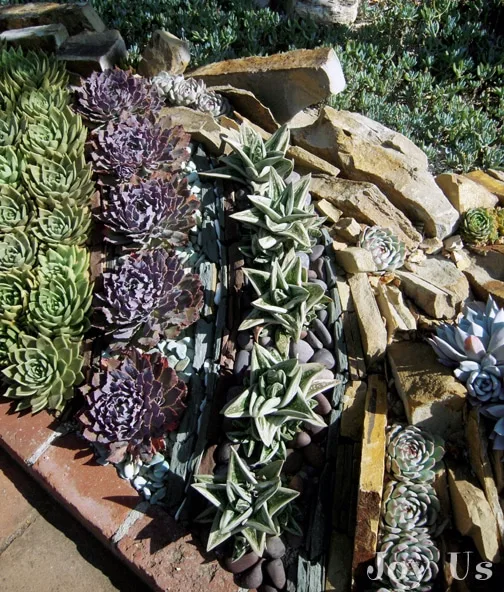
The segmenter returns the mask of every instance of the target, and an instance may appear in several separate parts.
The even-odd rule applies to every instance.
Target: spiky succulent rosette
[[[33,223],[31,230],[40,242],[41,246],[44,245],[56,246],[60,244],[81,246],[85,244],[87,240],[91,223],[91,214],[89,208],[76,205],[72,205],[66,198],[59,206],[51,211],[41,208],[38,211],[38,216]]]
[[[436,336],[428,340],[436,353],[440,362],[447,366],[455,368],[454,373],[458,379],[466,384],[471,402],[476,403],[498,402],[504,400],[504,388],[501,380],[504,375],[504,309],[500,309],[490,296],[487,303],[473,302],[465,305],[461,314],[454,325],[444,324],[439,326],[436,330]]]
[[[187,243],[189,230],[194,224],[193,214],[199,208],[200,202],[187,188],[187,181],[177,182],[156,179],[130,184],[113,187],[105,194],[103,211],[98,219],[104,224],[106,242],[131,248],[153,247],[166,242],[173,246],[181,246]]]
[[[14,269],[30,269],[35,264],[38,247],[38,243],[36,239],[32,234],[27,235],[23,230],[15,229],[10,233],[0,237],[0,271],[8,271]]]
[[[103,292],[96,295],[95,307],[96,313],[95,326],[112,336],[111,349],[119,349],[129,345],[136,345],[144,349],[149,349],[155,346],[161,338],[174,338],[183,329],[196,321],[203,304],[203,297],[201,283],[197,275],[186,274],[178,257],[170,257],[164,249],[159,249],[138,252],[120,259],[114,269],[103,274]]]
[[[30,90],[21,94],[16,104],[15,111],[18,117],[30,123],[39,121],[41,117],[48,117],[51,110],[63,111],[68,105],[70,101],[70,96],[67,88],[52,88],[48,89]]]
[[[14,112],[4,112],[0,111],[0,146],[12,146],[16,144],[19,132],[19,123],[18,118]]]
[[[91,156],[96,173],[104,175],[111,175],[121,182],[129,182],[134,176],[145,178],[155,172],[159,173],[164,171],[169,172],[178,168],[182,162],[188,159],[187,149],[189,142],[189,135],[183,132],[181,125],[170,128],[164,127],[165,122],[154,123],[153,119],[149,117],[138,117],[133,115],[119,122],[110,122],[105,129],[101,129],[93,135],[91,142],[92,151]]]
[[[9,349],[8,356],[8,367],[2,371],[7,380],[8,386],[5,396],[17,400],[16,410],[20,411],[31,407],[33,413],[39,412],[46,407],[51,410],[62,411],[67,401],[74,396],[74,386],[79,384],[85,379],[81,371],[83,362],[80,352],[81,344],[77,342],[72,342],[61,336],[53,339],[42,336],[34,337],[22,333],[19,338],[19,346]]]
[[[269,351],[256,343],[252,351],[250,382],[243,392],[225,405],[221,412],[228,418],[240,420],[250,418],[250,434],[253,439],[262,443],[267,447],[271,447],[277,438],[279,430],[286,424],[303,421],[316,426],[325,427],[325,421],[312,410],[316,404],[312,397],[339,383],[339,381],[320,377],[325,366],[316,363],[300,364],[296,359],[282,360],[279,354],[273,350]]]
[[[24,161],[36,165],[38,161],[36,155],[44,157],[54,162],[60,162],[65,156],[71,160],[76,160],[83,155],[87,133],[82,123],[81,117],[73,112],[69,107],[59,110],[51,107],[47,116],[41,116],[35,121],[24,126],[19,145]]]
[[[223,141],[231,146],[233,150],[232,155],[219,157],[219,160],[224,166],[199,174],[214,177],[220,177],[237,181],[250,186],[257,194],[262,195],[270,182],[271,169],[275,170],[279,178],[285,178],[293,171],[293,162],[284,157],[289,146],[290,133],[288,128],[285,124],[275,132],[268,140],[264,141],[258,133],[245,123],[240,126],[240,133],[230,131],[228,135],[222,135]]]
[[[385,487],[383,503],[382,518],[383,526],[386,532],[398,533],[415,529],[425,529],[432,531],[435,526],[440,509],[439,500],[433,487],[427,483],[408,483],[397,481],[390,481]]]
[[[217,117],[228,114],[233,110],[228,100],[222,95],[212,90],[207,90],[200,94],[193,106],[198,110],[206,113],[210,113],[213,117]]]
[[[322,286],[308,282],[307,270],[302,267],[301,259],[292,250],[287,252],[281,263],[276,258],[272,263],[271,271],[262,271],[251,269],[243,269],[258,297],[252,303],[253,309],[240,325],[239,330],[246,330],[259,325],[264,326],[272,325],[278,326],[281,331],[296,341],[300,340],[300,333],[315,317],[316,311],[323,309],[331,300],[325,296],[325,291]]]
[[[187,392],[185,384],[178,378],[176,373],[169,365],[167,360],[159,354],[141,354],[131,348],[123,354],[119,360],[109,359],[102,370],[94,373],[91,385],[86,385],[81,389],[86,398],[86,407],[79,417],[84,427],[83,436],[90,441],[107,446],[109,452],[108,459],[112,462],[121,462],[127,453],[134,458],[150,459],[161,443],[155,441],[160,439],[169,431],[176,429],[184,409]]]
[[[413,530],[409,532],[395,533],[388,533],[383,537],[379,551],[379,556],[384,565],[384,582],[391,590],[409,592],[415,591],[422,592],[428,592],[432,589],[439,570],[438,565],[440,558],[439,550],[426,532],[421,530]]]
[[[296,491],[283,487],[280,476],[283,461],[276,461],[257,471],[252,470],[239,456],[235,450],[231,448],[231,456],[226,476],[208,475],[197,475],[192,486],[212,504],[215,515],[213,520],[206,550],[210,550],[234,536],[239,535],[244,537],[254,552],[260,557],[264,554],[267,534],[277,536],[281,534],[277,518],[279,512],[300,494]],[[246,550],[242,547],[242,553]]]
[[[75,110],[85,119],[94,124],[102,125],[113,120],[118,120],[122,117],[133,114],[142,116],[152,113],[157,113],[161,108],[163,102],[156,87],[144,78],[135,75],[130,71],[124,71],[117,68],[101,72],[94,72],[87,79],[81,80],[81,86],[75,88],[76,98]]]
[[[10,350],[18,345],[20,330],[14,322],[3,319],[0,319],[0,368],[6,366],[8,362],[8,354]]]
[[[366,249],[370,252],[379,272],[392,271],[400,267],[404,264],[405,254],[405,245],[390,229],[377,226],[368,227],[362,232],[358,243],[359,247]]]
[[[23,182],[28,192],[39,208],[51,210],[58,207],[65,201],[72,205],[85,206],[89,205],[91,196],[95,190],[94,183],[91,178],[93,172],[91,166],[85,162],[84,157],[76,159],[70,159],[65,155],[61,161],[55,162],[40,155],[33,155],[36,162],[26,164],[22,174]]]
[[[30,292],[35,286],[35,278],[31,271],[15,268],[8,271],[0,272],[0,319],[10,321],[14,321],[26,311]]]
[[[55,279],[62,281],[69,279],[76,281],[84,280],[89,281],[89,275],[90,255],[87,249],[73,245],[58,245],[39,252],[38,257],[38,265],[35,270],[39,282]]]
[[[0,234],[8,233],[17,228],[23,231],[29,223],[32,207],[31,201],[26,197],[24,192],[20,192],[9,185],[0,185]]]
[[[481,208],[472,208],[466,211],[462,216],[459,232],[464,242],[470,245],[480,246],[497,241],[498,235],[497,226],[493,210],[479,207]]]
[[[12,146],[9,145],[5,146],[0,146],[0,187],[3,185],[9,185],[15,188],[19,186],[21,178],[22,167],[22,163],[16,148]]]
[[[439,437],[415,426],[403,426],[397,423],[389,429],[387,436],[386,465],[388,472],[398,481],[417,483],[430,483],[434,481],[437,468],[444,455],[443,442]]]

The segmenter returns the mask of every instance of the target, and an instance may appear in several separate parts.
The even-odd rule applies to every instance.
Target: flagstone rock
[[[499,179],[494,176],[496,175],[490,175],[480,170],[478,170],[465,174],[466,177],[474,181],[479,184],[485,188],[489,191],[497,196],[501,204],[504,204],[504,181]]]
[[[488,169],[487,173],[492,177],[502,182],[504,182],[504,171],[500,170],[492,169]]]
[[[489,208],[495,207],[499,202],[499,198],[488,190],[482,185],[465,176],[452,173],[444,173],[439,175],[435,178],[436,182],[454,207],[461,214],[472,208],[480,207]]]
[[[224,85],[210,87],[209,89],[225,96],[230,102],[233,108],[243,116],[262,128],[266,132],[273,133],[278,129],[279,125],[272,114],[270,109],[263,104],[252,92],[240,88],[236,88],[228,84]],[[234,120],[230,120],[235,123]]]
[[[337,208],[331,204],[328,200],[323,199],[316,202],[315,206],[318,212],[322,215],[326,217],[329,222],[336,223],[340,219],[342,215],[342,211]]]
[[[362,381],[350,381],[346,387],[343,398],[343,408],[341,418],[340,434],[344,437],[348,437],[356,441],[362,440],[362,432],[364,420],[366,395],[367,391],[367,383]]]
[[[370,251],[359,247],[349,247],[343,250],[335,249],[334,254],[335,260],[347,273],[352,274],[363,272],[376,272],[376,265]]]
[[[302,17],[308,17],[322,23],[329,23],[350,24],[356,21],[359,4],[359,0],[287,0],[286,7],[288,13],[294,13]]]
[[[23,48],[23,50],[36,50],[54,53],[68,37],[68,32],[64,25],[60,24],[52,24],[38,26],[28,27],[21,29],[14,29],[0,33],[0,42],[4,41],[8,44]]]
[[[485,255],[472,257],[470,266],[465,268],[463,272],[468,279],[477,299],[482,301],[486,301],[488,296],[492,296],[500,306],[504,306],[504,267],[502,264],[502,253],[490,249],[486,251]]]
[[[325,200],[339,210],[343,212],[344,216],[354,218],[357,222],[369,225],[376,225],[390,228],[399,239],[411,250],[415,249],[423,239],[409,220],[399,209],[395,208],[380,190],[374,184],[351,181],[344,179],[331,177],[327,175],[314,175],[311,180],[310,189],[312,196],[315,200]]]
[[[463,430],[463,416],[467,392],[465,386],[455,378],[451,369],[439,363],[433,350],[429,344],[421,342],[404,341],[390,344],[387,352],[397,391],[404,405],[407,418],[409,423],[426,429],[447,439],[453,434]]]
[[[416,321],[413,315],[404,302],[402,294],[399,288],[391,284],[384,284],[379,282],[375,290],[376,299],[382,316],[385,318],[388,337],[388,342],[391,343],[397,333],[414,331],[417,327]]]
[[[358,240],[361,233],[361,228],[357,221],[353,218],[343,217],[331,227],[331,234],[336,235],[337,238],[345,241],[348,243],[353,244],[357,243]]]
[[[452,233],[459,219],[459,214],[436,184],[433,177],[427,170],[428,164],[427,157],[419,148],[404,136],[362,115],[345,111],[338,111],[330,107],[325,107],[321,112],[318,120],[312,125],[291,130],[294,142],[331,162],[341,169],[343,176],[355,181],[362,181],[374,183],[395,206],[408,216],[412,221],[424,223],[426,235],[444,238]]]
[[[115,30],[109,30],[102,32],[82,33],[68,38],[60,48],[57,53],[57,58],[65,63],[69,71],[85,76],[89,76],[93,71],[103,71],[111,69],[123,60],[127,58],[128,54],[125,43],[119,31]]]
[[[184,73],[190,61],[190,49],[187,41],[182,40],[167,31],[157,30],[152,35],[152,37],[142,54],[137,70],[139,74],[145,77],[152,77],[164,71],[177,75]]]
[[[224,144],[221,135],[227,131],[218,124],[216,120],[209,114],[194,110],[188,107],[180,106],[175,107],[164,107],[159,114],[160,119],[166,116],[171,119],[171,125],[182,125],[185,131],[190,134],[194,141],[202,143],[212,154],[219,155],[224,152]]]
[[[319,102],[342,91],[346,84],[339,60],[332,48],[320,48],[312,50],[301,49],[265,57],[247,57],[209,64],[190,73],[192,77],[204,80],[208,86],[213,86],[227,84],[250,91],[265,105],[270,109],[279,123],[286,122],[304,108]]]

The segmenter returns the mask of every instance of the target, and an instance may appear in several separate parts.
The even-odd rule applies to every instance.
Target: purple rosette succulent
[[[119,122],[110,122],[107,127],[96,132],[91,141],[91,157],[95,171],[102,175],[110,175],[120,182],[131,182],[135,177],[144,178],[148,177],[154,173],[158,176],[172,172],[180,168],[181,164],[189,158],[188,147],[190,136],[184,132],[181,126],[167,127],[168,120],[162,120],[158,123],[153,122],[153,118],[132,116]]]
[[[140,248],[148,246],[156,246],[166,242],[173,246],[180,246],[187,243],[189,230],[195,223],[193,215],[201,203],[187,188],[187,181],[152,179],[148,181],[141,181],[138,185],[128,184],[111,187],[108,193],[104,192],[104,207],[99,219],[104,225],[104,240],[110,243],[128,248]]]
[[[89,77],[82,81],[82,86],[75,88],[76,96],[75,111],[81,114],[85,120],[93,124],[102,125],[129,115],[146,115],[150,113],[157,113],[163,105],[163,100],[156,87],[144,78],[133,75],[131,71],[124,71],[120,69],[114,69],[99,73],[95,72]]]
[[[185,272],[178,257],[170,257],[163,248],[147,251],[141,251],[120,259],[115,268],[103,274],[103,291],[95,296],[95,313],[94,326],[112,336],[111,350],[118,350],[130,345],[135,345],[143,349],[151,349],[163,338],[174,338],[185,328],[197,320],[203,304],[202,286],[198,276]]]
[[[97,372],[93,375],[92,382],[81,389],[86,398],[86,407],[78,418],[84,427],[83,434],[88,441],[105,445],[109,449],[108,460],[115,463],[122,461],[127,453],[134,457],[149,460],[156,451],[164,448],[163,436],[178,426],[185,405],[184,400],[187,394],[186,386],[169,365],[167,360],[159,354],[141,354],[132,348],[119,360],[109,359],[101,372]]]

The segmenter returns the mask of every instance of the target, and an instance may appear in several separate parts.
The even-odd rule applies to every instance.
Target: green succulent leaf
[[[18,117],[12,111],[4,112],[0,111],[0,146],[13,146],[17,143],[19,131],[19,124]]]
[[[8,271],[0,272],[0,319],[10,321],[15,321],[27,308],[30,291],[35,285],[35,278],[31,271],[15,268]]]
[[[0,367],[4,367],[8,362],[8,354],[10,350],[18,345],[20,330],[13,321],[2,319],[0,319]]]
[[[70,101],[70,96],[69,91],[65,88],[52,88],[48,89],[30,90],[22,93],[19,97],[15,108],[15,112],[18,117],[30,123],[36,123],[42,118],[48,118],[51,111],[63,111],[68,105]]]
[[[9,145],[5,146],[0,146],[0,187],[4,185],[9,185],[15,188],[19,186],[21,176],[22,164],[18,156],[17,150],[12,146]]]
[[[8,185],[0,185],[0,234],[8,233],[15,229],[24,230],[29,223],[31,214],[32,205],[30,200],[22,193],[17,190],[12,186]]]
[[[40,242],[51,246],[64,245],[73,245],[82,246],[87,240],[91,222],[91,215],[88,208],[76,205],[72,205],[72,201],[64,200],[60,206],[50,211],[39,207],[39,214],[32,227],[33,234],[38,238]]]
[[[35,264],[38,246],[36,238],[32,235],[28,236],[25,232],[16,228],[9,234],[0,237],[0,271],[7,271],[15,269],[21,270],[30,269]]]

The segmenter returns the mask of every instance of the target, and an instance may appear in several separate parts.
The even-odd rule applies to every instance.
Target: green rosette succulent
[[[30,234],[29,237],[23,230],[15,229],[10,233],[0,237],[0,271],[8,271],[14,269],[30,269],[35,264],[38,247],[38,243],[35,237]]]
[[[0,367],[5,367],[8,362],[8,354],[11,349],[17,347],[19,340],[20,330],[13,321],[9,321],[4,319],[0,319]]]
[[[293,170],[293,161],[284,157],[289,146],[290,134],[288,127],[284,124],[266,142],[261,138],[260,134],[243,122],[238,133],[234,132],[222,135],[223,141],[232,147],[232,153],[228,156],[222,156],[218,159],[224,166],[199,174],[209,176],[230,179],[250,186],[255,192],[260,193],[269,183],[270,172],[274,170],[282,179],[287,177]]]
[[[32,90],[22,93],[18,99],[15,110],[18,117],[30,123],[37,122],[43,117],[49,117],[51,110],[62,111],[69,105],[70,97],[69,91],[65,88],[56,88],[54,89],[48,89]]]
[[[85,248],[74,245],[59,245],[39,252],[38,259],[39,266],[36,269],[37,278],[39,282],[48,281],[55,279],[62,281],[69,279],[76,281],[84,280],[89,281],[89,276],[90,256],[89,251]]]
[[[22,163],[19,157],[16,149],[12,146],[0,146],[0,187],[3,185],[9,185],[18,188],[21,179]]]
[[[392,481],[386,485],[384,493],[382,517],[383,526],[387,532],[399,533],[403,531],[410,531],[414,529],[426,529],[431,532],[435,527],[440,509],[440,502],[432,485],[425,483],[412,483]]]
[[[47,116],[40,116],[36,122],[25,124],[20,142],[20,148],[25,162],[33,164],[37,162],[35,155],[44,157],[54,162],[60,162],[65,155],[72,160],[76,160],[84,154],[84,145],[86,140],[87,132],[83,125],[80,116],[72,112],[68,106],[61,111],[51,108]]]
[[[378,555],[379,561],[383,561],[384,584],[392,590],[408,592],[412,591],[429,592],[433,586],[439,570],[438,565],[440,558],[439,550],[426,532],[421,530],[414,530],[409,532],[396,533],[387,533],[382,540]]]
[[[481,208],[472,208],[463,213],[459,229],[460,234],[464,242],[470,245],[480,246],[496,242],[498,238],[497,223],[492,209],[479,207]]]
[[[504,208],[500,207],[498,207],[495,211],[495,216],[497,231],[498,235],[501,240],[504,236]]]
[[[303,177],[297,182],[286,185],[275,171],[271,171],[265,195],[253,195],[247,196],[254,207],[231,215],[231,218],[243,223],[252,231],[251,246],[242,249],[245,255],[253,259],[257,263],[269,263],[273,257],[282,258],[286,252],[292,249],[296,251],[309,252],[321,235],[320,227],[326,218],[317,216],[313,205],[308,205],[310,179],[310,175]]]
[[[31,201],[22,193],[17,190],[13,187],[8,185],[0,185],[0,235],[10,232],[16,228],[23,231],[29,223],[31,214]]]
[[[8,386],[5,396],[17,400],[16,410],[20,411],[31,407],[32,413],[36,413],[45,408],[62,412],[66,402],[74,396],[74,388],[85,379],[82,373],[83,358],[80,354],[81,343],[71,341],[63,336],[59,336],[53,339],[44,336],[34,337],[24,334],[20,334],[18,347],[11,348],[8,354],[8,367],[2,371],[8,382]]]
[[[42,156],[32,154],[37,162],[26,164],[23,174],[23,181],[28,192],[37,204],[39,208],[51,210],[60,206],[65,201],[72,205],[85,206],[89,205],[91,197],[95,189],[92,179],[92,167],[85,162],[83,157],[73,160],[66,156],[59,162],[54,162]]]
[[[403,426],[398,424],[391,427],[387,435],[387,442],[386,461],[387,471],[398,481],[418,483],[430,483],[434,481],[437,467],[444,455],[443,442],[439,437],[415,426]]]
[[[0,147],[5,146],[12,146],[16,144],[19,132],[19,124],[18,117],[12,112],[4,112],[0,111]]]
[[[58,207],[51,211],[45,209],[39,208],[39,214],[32,227],[33,234],[37,237],[41,244],[53,246],[61,244],[83,246],[87,240],[91,221],[91,216],[89,208],[71,204],[66,200]]]
[[[256,343],[252,351],[249,386],[239,395],[226,404],[221,412],[228,418],[239,420],[249,419],[249,437],[267,447],[278,444],[280,431],[291,426],[297,427],[297,422],[306,422],[312,425],[322,427],[326,425],[322,418],[312,410],[317,405],[314,396],[337,384],[337,380],[320,377],[325,367],[316,363],[300,364],[297,359],[282,360],[279,354],[275,350],[269,351]]]
[[[243,269],[258,297],[252,303],[253,309],[240,325],[239,330],[247,330],[258,325],[265,326],[273,325],[278,326],[283,333],[298,341],[302,330],[307,327],[316,315],[316,311],[323,309],[325,305],[331,302],[330,298],[326,297],[324,288],[318,284],[308,282],[307,270],[302,267],[301,260],[292,249],[285,256],[281,264],[278,260],[274,260],[270,271],[262,271],[251,269]]]
[[[11,321],[15,321],[27,308],[29,299],[29,295],[35,284],[35,277],[29,270],[12,269],[6,272],[0,272],[0,319]]]
[[[210,475],[197,475],[192,486],[216,508],[211,508],[200,517],[206,519],[210,512],[214,513],[207,549],[209,551],[232,537],[244,537],[254,552],[259,556],[263,555],[265,548],[267,535],[279,536],[281,532],[276,518],[281,510],[300,494],[296,491],[283,487],[280,476],[283,461],[276,461],[257,471],[252,470],[239,456],[235,450],[231,448],[231,456],[226,476]],[[240,544],[239,556],[245,552],[246,546]]]

